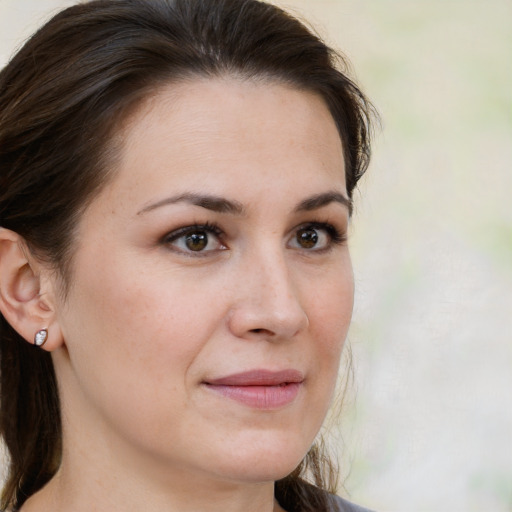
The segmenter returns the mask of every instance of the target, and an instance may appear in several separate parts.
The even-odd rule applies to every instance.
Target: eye
[[[340,244],[346,240],[345,236],[341,235],[337,229],[333,225],[324,223],[311,223],[299,227],[295,232],[289,244],[294,248],[315,251],[327,250],[334,244]]]
[[[296,237],[297,242],[300,247],[307,249],[312,249],[318,244],[322,234],[319,234],[319,231],[317,229],[310,227],[306,228],[302,228],[297,232]]]
[[[180,252],[191,253],[203,253],[226,249],[220,240],[221,230],[213,225],[206,224],[204,225],[197,225],[181,228],[166,235],[162,242]]]

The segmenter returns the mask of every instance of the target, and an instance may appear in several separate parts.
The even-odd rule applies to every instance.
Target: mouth
[[[304,375],[300,371],[292,369],[277,372],[259,369],[246,372],[234,374],[202,382],[206,388],[221,396],[238,402],[246,406],[257,409],[268,410],[278,409],[290,404],[295,400],[304,382]]]

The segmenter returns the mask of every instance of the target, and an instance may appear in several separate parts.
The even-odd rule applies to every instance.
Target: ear
[[[27,342],[34,344],[35,333],[45,328],[48,332],[47,340],[42,348],[51,351],[62,345],[63,339],[55,309],[55,291],[52,285],[53,280],[49,279],[50,271],[33,257],[22,237],[13,231],[0,227],[0,310],[7,321]]]

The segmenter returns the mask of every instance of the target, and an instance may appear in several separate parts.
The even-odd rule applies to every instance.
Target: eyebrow
[[[333,203],[338,203],[344,206],[348,209],[350,215],[352,214],[353,206],[352,200],[340,193],[335,191],[331,191],[319,194],[306,199],[300,203],[294,211],[299,212],[310,211],[318,209]]]
[[[207,195],[191,193],[185,193],[180,195],[169,197],[148,205],[138,212],[137,215],[141,215],[161,207],[181,202],[185,202],[197,206],[219,213],[228,213],[238,215],[242,215],[246,212],[244,206],[239,202],[235,200],[228,200],[224,198],[211,195]]]
[[[208,210],[220,213],[227,213],[237,215],[244,215],[246,211],[242,203],[235,200],[229,200],[218,196],[190,193],[186,193],[165,198],[149,205],[137,212],[137,215],[141,215],[167,205],[175,204],[180,202],[184,202],[207,209]],[[312,211],[324,207],[334,202],[345,206],[352,214],[352,201],[341,193],[334,191],[329,191],[308,198],[300,202],[295,209],[295,212],[301,212]]]

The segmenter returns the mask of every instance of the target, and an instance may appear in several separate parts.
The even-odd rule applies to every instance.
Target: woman
[[[29,40],[0,74],[0,186],[1,431],[11,458],[1,507],[24,512],[113,510],[132,511],[299,511],[356,510],[355,506],[329,495],[327,462],[313,444],[330,403],[352,310],[353,280],[346,238],[353,190],[368,163],[370,106],[358,88],[336,66],[336,55],[300,23],[274,6],[252,0],[100,0],[71,7],[57,15]]]

